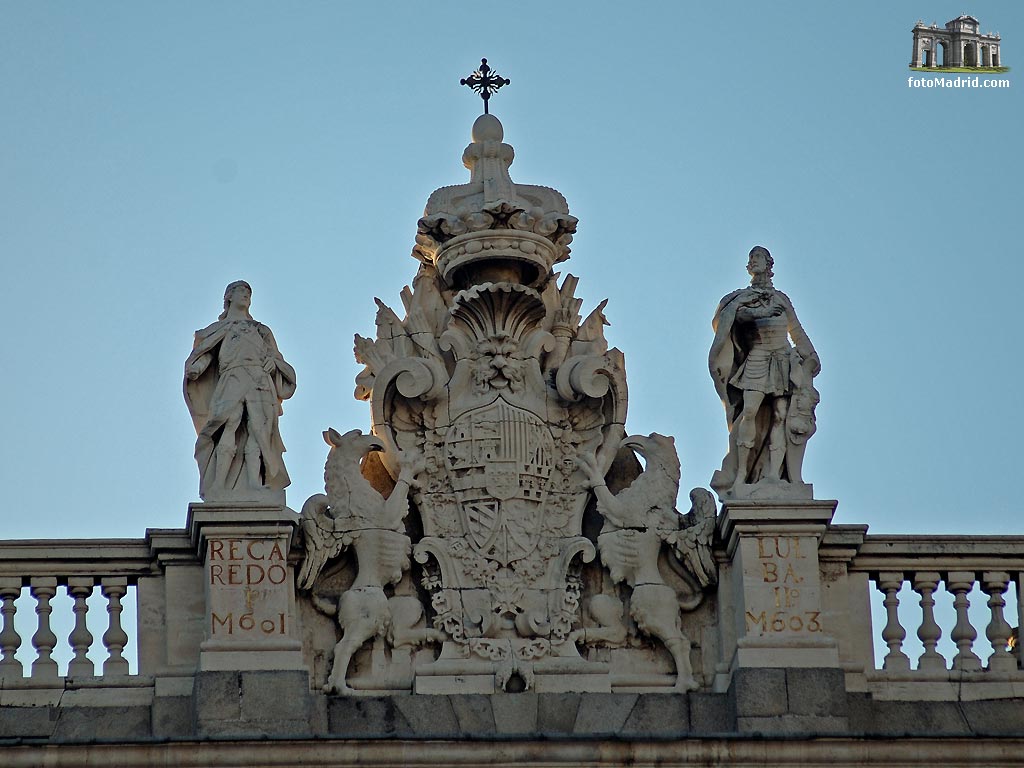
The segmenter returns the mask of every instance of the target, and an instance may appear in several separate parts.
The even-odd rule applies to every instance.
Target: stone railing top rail
[[[144,538],[0,540],[0,577],[64,576],[71,575],[145,576],[157,574],[160,564],[171,560],[196,562],[198,557],[188,532],[183,529],[148,529]],[[864,535],[865,526],[831,526],[822,543],[825,548],[851,548],[849,570],[857,572],[906,569],[927,570],[997,570],[1024,571],[1024,536],[902,535],[887,534]]]
[[[1024,571],[1024,536],[904,535],[867,535],[849,565],[850,571],[871,572],[909,570],[952,571]]]
[[[122,576],[131,579],[158,574],[161,563],[171,560],[197,560],[197,555],[186,530],[149,529],[145,538],[73,539],[29,539],[0,541],[0,578],[21,578],[26,580],[40,576],[56,576],[62,584],[69,576]]]

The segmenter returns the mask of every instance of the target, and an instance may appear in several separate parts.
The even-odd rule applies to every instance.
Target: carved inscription
[[[250,632],[257,629],[257,620],[252,612],[243,613],[236,618],[232,611],[221,617],[215,612],[211,612],[211,634],[216,635],[220,633],[233,634],[236,629],[240,632]],[[279,613],[277,619],[264,619],[258,623],[259,630],[265,635],[279,634],[284,635],[286,631],[286,621],[284,613]]]
[[[279,541],[228,539],[223,540],[210,540],[209,545],[210,580],[212,584],[227,586],[256,586],[266,581],[271,584],[283,584],[287,576],[286,561]]]
[[[212,639],[227,640],[253,639],[286,636],[289,631],[288,592],[285,585],[288,578],[288,572],[284,540],[276,538],[212,538],[208,541],[207,560],[207,587],[210,593],[209,635]]]
[[[744,569],[752,605],[745,613],[746,633],[764,635],[782,633],[819,633],[823,631],[818,603],[818,584],[810,570],[816,567],[816,558],[808,557],[808,551],[815,543],[813,539],[790,536],[756,537],[756,575],[751,573],[751,568]],[[752,575],[756,583],[750,584]]]

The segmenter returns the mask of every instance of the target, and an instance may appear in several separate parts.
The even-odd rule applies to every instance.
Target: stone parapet
[[[324,739],[355,743],[366,740],[427,745],[441,740],[453,746],[482,741],[559,741],[584,745],[714,739],[734,745],[777,737],[876,738],[1024,737],[1024,702],[1018,700],[940,701],[882,701],[868,694],[844,692],[840,669],[770,669],[738,670],[727,693],[608,694],[588,693],[544,694],[359,696],[336,697],[310,692],[308,676],[301,672],[208,672],[197,675],[191,692],[151,687],[79,689],[51,699],[7,696],[0,708],[0,747],[6,759],[17,744],[56,745],[211,740],[241,744],[251,739],[294,740],[298,755]]]

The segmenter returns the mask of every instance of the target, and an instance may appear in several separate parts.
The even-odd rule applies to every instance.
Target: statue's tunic
[[[260,323],[247,320],[225,320],[226,327],[218,356],[218,380],[211,404],[213,415],[236,407],[244,401],[251,410],[257,409],[268,414],[276,412],[279,407],[276,396],[276,388],[271,376],[263,367],[272,354],[260,331]]]
[[[791,346],[788,339],[789,320],[785,312],[777,316],[763,317],[751,316],[746,307],[741,307],[737,312],[737,322],[742,323],[745,339],[750,345],[748,353],[728,383],[744,391],[758,391],[767,395],[780,396],[789,394],[791,390]]]

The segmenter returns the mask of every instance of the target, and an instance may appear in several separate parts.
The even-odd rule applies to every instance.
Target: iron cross
[[[461,79],[459,84],[468,86],[480,95],[484,103],[484,113],[488,115],[488,103],[490,96],[500,88],[510,84],[510,80],[493,72],[487,63],[487,58],[482,58],[480,67],[470,77]]]

